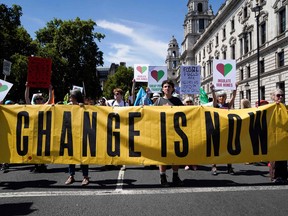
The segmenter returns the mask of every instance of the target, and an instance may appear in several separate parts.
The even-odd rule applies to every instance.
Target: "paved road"
[[[100,166],[90,166],[89,173],[92,182],[86,187],[81,187],[81,171],[75,174],[76,181],[73,185],[65,186],[64,182],[68,176],[66,165],[49,165],[47,173],[30,173],[31,165],[17,165],[11,166],[8,173],[0,173],[0,216],[19,215],[39,215],[43,216],[58,215],[162,215],[230,215],[236,216],[251,215],[283,215],[288,216],[288,185],[275,185],[268,180],[268,167],[258,164],[249,165],[237,164],[235,168],[236,174],[232,176],[226,173],[225,166],[218,166],[220,171],[218,176],[212,176],[210,172],[210,166],[199,166],[197,171],[181,169],[179,173],[185,184],[184,187],[177,188],[173,187],[165,188],[160,187],[158,170],[140,166],[127,166],[125,171],[114,170],[102,171]],[[168,180],[171,182],[172,170],[167,170]]]

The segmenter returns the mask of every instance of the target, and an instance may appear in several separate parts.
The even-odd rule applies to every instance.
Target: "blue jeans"
[[[75,166],[74,164],[70,164],[68,168],[69,174],[72,176],[76,175],[75,174]],[[80,167],[82,170],[83,176],[88,176],[88,165],[80,165]]]

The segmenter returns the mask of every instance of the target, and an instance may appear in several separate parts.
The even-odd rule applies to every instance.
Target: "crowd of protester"
[[[162,84],[162,88],[161,92],[155,93],[151,93],[149,87],[145,88],[145,94],[139,99],[138,97],[138,105],[169,106],[193,106],[198,105],[193,96],[187,94],[181,101],[179,94],[175,94],[175,89],[173,81],[169,80],[165,80]],[[69,103],[67,104],[81,106],[88,105],[120,107],[131,106],[136,103],[135,79],[133,81],[131,94],[125,100],[122,88],[115,88],[113,91],[114,98],[108,100],[104,97],[97,100],[87,98],[78,90],[71,90],[69,96]],[[218,91],[216,92],[213,84],[210,85],[213,98],[212,101],[212,106],[216,108],[225,109],[234,109],[234,101],[236,96],[237,84],[236,85],[236,90],[233,91],[232,96],[228,102],[227,97],[227,93],[224,91]],[[269,166],[269,170],[271,181],[275,183],[287,183],[287,161],[270,161],[267,165]],[[167,167],[172,168],[172,186],[183,186],[183,183],[178,174],[179,166],[177,165],[168,166],[164,165],[159,165],[160,183],[162,187],[167,187],[171,185],[168,181],[166,173]],[[26,82],[25,99],[26,104],[37,105],[53,104],[54,103],[52,95],[52,86],[49,87],[48,92],[48,98],[45,99],[43,93],[37,93],[32,95],[32,99],[30,101],[30,89],[28,83]],[[271,101],[277,103],[284,103],[284,93],[281,89],[277,89],[271,93]],[[65,182],[66,186],[75,183],[75,164],[70,164],[68,168],[69,177]],[[84,164],[80,165],[83,175],[82,186],[86,186],[90,183],[88,173],[89,175],[89,166]],[[37,172],[47,172],[47,164],[35,164],[35,168],[30,171]],[[249,99],[242,99],[240,103],[240,109],[252,108]],[[10,105],[17,104],[10,98],[0,102],[3,105]],[[5,173],[9,171],[9,164],[3,163],[1,166],[1,170]],[[197,165],[188,165],[184,166],[184,170],[197,170]],[[216,164],[212,164],[211,172],[213,176],[218,174]],[[231,164],[227,164],[227,172],[232,175],[235,173]],[[106,168],[119,168],[125,171],[125,165],[121,166],[115,166],[107,165]],[[260,107],[270,103],[265,100],[260,100]],[[255,107],[258,107],[258,102],[256,102]],[[22,102],[17,103],[22,105]],[[63,104],[62,102],[57,104]]]

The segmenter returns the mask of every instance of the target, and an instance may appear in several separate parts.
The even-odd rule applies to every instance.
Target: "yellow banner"
[[[200,106],[193,106],[171,107],[167,106],[121,107],[89,106],[82,107],[75,105],[8,105],[0,105],[0,139],[1,143],[0,162],[17,163],[93,164],[138,165],[165,164],[176,164],[180,165],[195,164],[212,164],[252,162],[288,159],[288,119],[286,106],[279,104],[270,104],[263,107],[238,110],[226,110]]]

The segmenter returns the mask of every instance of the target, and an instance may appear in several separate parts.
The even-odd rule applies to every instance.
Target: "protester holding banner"
[[[52,95],[52,87],[50,84],[49,90],[49,94],[47,102],[45,102],[44,98],[42,94],[42,93],[33,94],[31,101],[29,96],[30,92],[30,88],[28,82],[26,82],[25,96],[25,100],[26,104],[38,105],[42,105],[44,104],[46,105],[51,103]],[[44,164],[35,164],[35,165],[34,169],[30,170],[33,172],[45,172],[47,170],[47,166]]]
[[[287,183],[287,179],[288,175],[287,170],[287,160],[283,161],[270,161],[269,171],[270,175],[271,181],[275,183]],[[284,100],[284,93],[281,89],[277,89],[271,93],[271,99],[278,104],[280,103],[284,103],[283,98]]]
[[[184,105],[187,106],[192,106],[194,105],[193,98],[189,96],[187,96],[183,101]],[[191,167],[193,170],[197,170],[197,166],[195,165],[186,165],[184,169],[186,170],[190,170]]]
[[[162,89],[163,97],[158,98],[156,102],[153,104],[156,106],[183,106],[183,104],[179,98],[175,97],[172,96],[175,90],[173,81],[169,80],[164,80],[162,83]],[[166,175],[166,165],[159,165],[160,177],[160,182],[161,186],[166,187],[170,186],[169,185]],[[177,165],[172,165],[173,174],[172,183],[175,186],[181,186],[184,184],[183,183],[180,179],[178,174],[179,166]]]
[[[232,97],[229,102],[226,102],[227,96],[226,92],[225,91],[221,91],[217,92],[217,95],[215,92],[215,88],[213,84],[211,82],[210,84],[210,88],[212,92],[213,100],[213,107],[223,109],[229,109],[233,108],[236,95],[237,91],[238,83],[235,84],[237,89],[233,90]],[[227,164],[227,171],[229,174],[234,175],[235,173],[232,167],[232,164]],[[213,175],[217,175],[217,169],[216,164],[212,164],[212,170],[211,170]]]
[[[84,99],[82,94],[81,91],[77,90],[72,90],[70,93],[69,104],[72,105],[78,105],[83,106],[84,104]],[[82,171],[83,175],[82,186],[85,186],[89,184],[88,169],[89,169],[88,165],[85,165],[81,164],[80,167]],[[75,173],[75,164],[70,164],[68,170],[70,175],[66,181],[65,183],[66,185],[73,184],[75,181],[74,177]]]
[[[115,88],[113,91],[114,97],[114,99],[108,100],[106,103],[107,106],[118,107],[129,106],[129,104],[128,103],[124,101],[123,96],[123,90],[119,88]]]
[[[7,163],[2,163],[1,167],[1,171],[3,171],[3,173],[7,173],[9,168],[9,164]],[[14,101],[10,100],[6,100],[4,104],[7,105],[13,105],[16,103]],[[1,102],[0,102],[1,105],[3,103]]]

